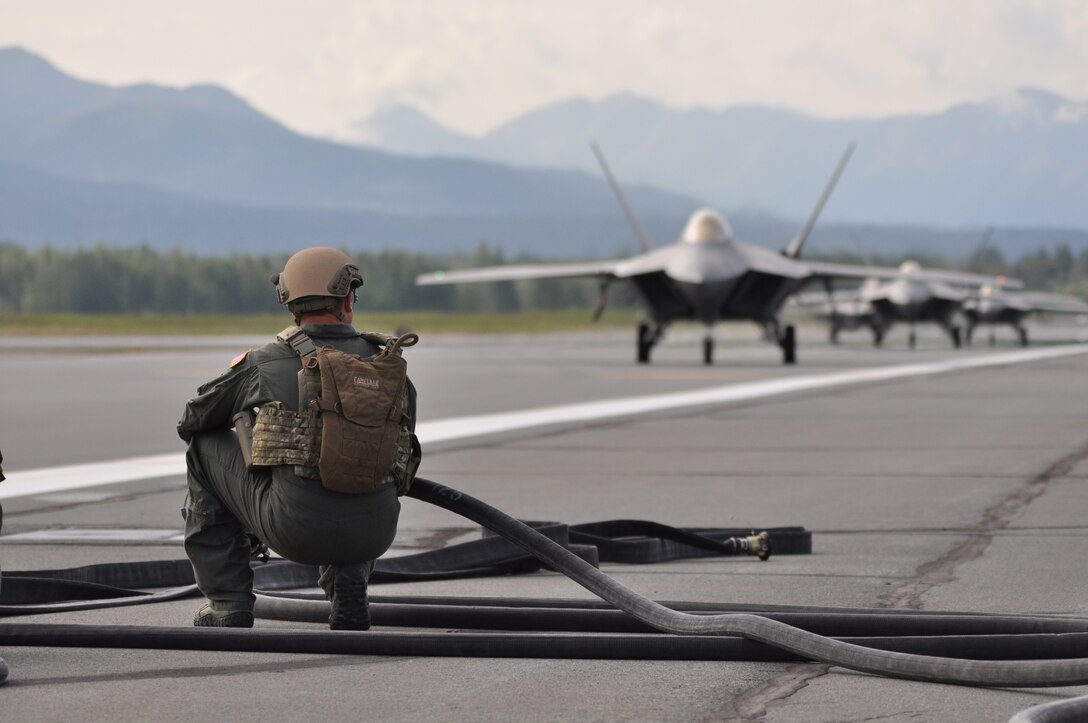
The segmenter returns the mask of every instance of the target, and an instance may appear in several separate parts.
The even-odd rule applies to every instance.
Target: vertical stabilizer
[[[966,271],[975,271],[978,267],[979,262],[980,262],[994,231],[993,226],[988,226],[983,232],[981,237],[974,251],[968,260],[966,267]]]
[[[639,240],[642,252],[650,252],[653,248],[653,244],[649,238],[644,232],[637,220],[621,189],[612,174],[609,166],[603,154],[595,142],[591,141],[590,145],[606,178],[623,210],[628,222]]]
[[[846,149],[840,161],[811,214],[799,232],[791,241],[783,252],[783,255],[789,258],[798,258],[802,248],[813,228],[823,208],[826,203],[855,148],[855,144],[851,142]]]

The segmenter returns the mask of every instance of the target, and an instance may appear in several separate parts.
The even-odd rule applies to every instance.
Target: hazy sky
[[[180,0],[0,0],[0,46],[18,45],[45,56],[69,74],[112,84],[148,81],[171,85],[211,82],[225,86],[292,127],[315,134],[328,133],[390,101],[411,102],[456,129],[477,134],[538,105],[574,95],[596,98],[625,89],[677,106],[723,107],[743,103],[767,103],[832,117],[935,111],[960,101],[990,98],[1024,85],[1040,86],[1077,100],[1088,100],[1088,2],[1081,0],[599,0]]]

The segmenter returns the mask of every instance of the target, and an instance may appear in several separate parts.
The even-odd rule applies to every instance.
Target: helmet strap
[[[323,297],[308,297],[290,302],[287,307],[294,317],[296,324],[300,324],[303,315],[315,312],[328,312],[343,322],[345,317],[341,308],[343,303],[343,297]]]

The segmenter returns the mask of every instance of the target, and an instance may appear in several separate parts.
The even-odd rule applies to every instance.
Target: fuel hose
[[[873,649],[821,636],[766,617],[744,613],[697,615],[671,609],[638,594],[525,525],[489,505],[458,491],[425,479],[416,478],[409,495],[461,515],[524,547],[546,564],[610,603],[657,630],[680,635],[739,635],[814,660],[864,672],[898,678],[979,686],[1045,687],[1088,683],[1088,658],[1046,660],[1026,662],[977,660],[923,656]]]
[[[1020,712],[1011,718],[1008,723],[1082,723],[1088,719],[1088,696],[1084,696],[1038,705]]]
[[[356,654],[693,660],[819,661],[871,673],[918,680],[975,685],[1028,687],[1088,683],[1088,620],[1055,617],[686,602],[654,602],[635,593],[595,568],[596,557],[571,542],[576,536],[547,528],[534,529],[463,493],[418,477],[409,495],[467,517],[503,537],[472,543],[473,558],[461,566],[474,575],[488,554],[507,560],[512,543],[531,554],[537,565],[565,574],[602,599],[570,600],[371,596],[372,616],[378,626],[417,628],[408,632],[363,632],[268,629],[242,630],[166,627],[0,624],[0,645],[162,648]],[[170,599],[198,594],[184,560],[90,566],[59,572],[57,590],[43,594],[49,571],[5,574],[0,616],[101,605]],[[261,617],[327,623],[328,602],[288,589],[316,586],[316,571],[306,566],[276,561],[255,566],[255,587],[261,588],[255,612]],[[419,560],[408,565],[427,576],[435,572]],[[152,594],[124,588],[175,586]],[[473,632],[426,632],[427,626]],[[53,594],[68,596],[63,604],[47,601]],[[389,571],[392,580],[410,570]]]

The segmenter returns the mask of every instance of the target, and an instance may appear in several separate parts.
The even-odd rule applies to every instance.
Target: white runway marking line
[[[184,538],[184,533],[176,529],[129,529],[107,528],[65,528],[40,530],[3,536],[6,542],[160,542],[181,543]]]
[[[34,470],[6,473],[7,480],[0,484],[0,499],[38,495],[111,484],[185,474],[186,470],[184,455],[179,452],[111,461],[61,466]]]
[[[598,421],[672,409],[697,407],[762,398],[795,392],[930,375],[962,370],[1031,362],[1088,353],[1088,344],[1050,348],[1018,351],[940,361],[851,370],[842,372],[730,384],[689,391],[557,406],[511,412],[466,416],[420,423],[416,431],[423,444],[463,440],[497,433],[563,424]],[[148,479],[185,474],[184,454],[171,453],[120,460],[13,472],[0,487],[0,500]]]

